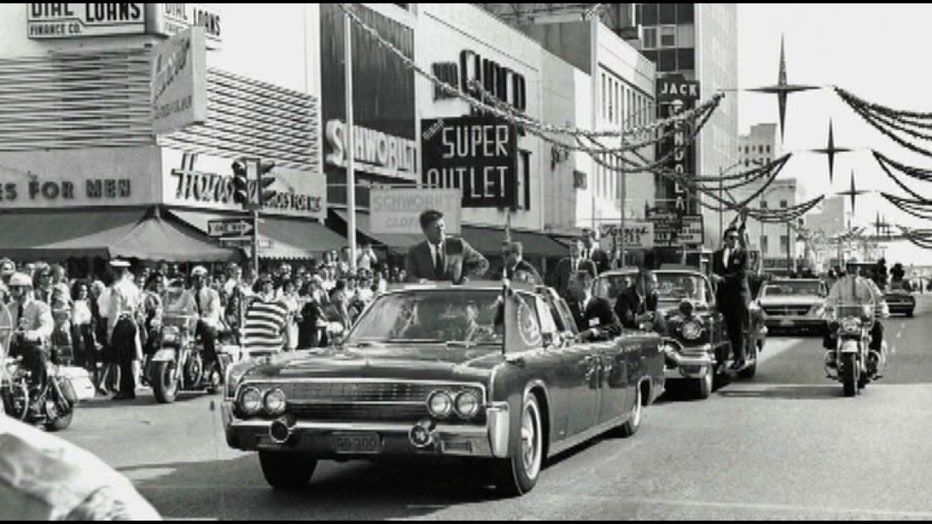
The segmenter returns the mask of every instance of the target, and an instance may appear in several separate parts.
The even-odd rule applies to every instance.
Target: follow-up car
[[[824,319],[825,305],[825,299],[828,293],[826,286],[820,279],[778,279],[769,281],[762,286],[758,296],[759,305],[766,315],[765,324],[771,332],[778,330],[804,330],[823,334],[827,324]]]
[[[552,289],[515,284],[504,299],[500,282],[475,282],[459,286],[448,283],[408,284],[394,287],[374,300],[338,346],[274,355],[255,362],[234,364],[227,375],[223,417],[227,442],[233,448],[258,452],[265,479],[275,488],[294,488],[308,483],[320,459],[377,459],[390,456],[451,457],[486,461],[497,486],[506,493],[519,495],[533,489],[546,458],[613,428],[627,436],[639,430],[643,411],[663,390],[663,363],[659,335],[643,332],[606,342],[578,343],[570,311]]]

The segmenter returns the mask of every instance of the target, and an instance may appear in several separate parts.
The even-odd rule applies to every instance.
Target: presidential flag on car
[[[504,304],[503,316],[496,319],[496,324],[500,318],[503,332],[503,354],[535,348],[540,346],[542,339],[540,328],[535,311],[524,296],[512,288],[508,279],[503,279],[503,292],[501,300]]]

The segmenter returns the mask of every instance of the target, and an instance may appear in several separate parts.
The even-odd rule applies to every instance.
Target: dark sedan
[[[455,457],[485,461],[497,486],[506,493],[520,496],[533,488],[546,457],[567,449],[612,428],[626,436],[637,432],[644,408],[662,393],[664,384],[660,336],[646,332],[627,335],[608,342],[578,343],[567,306],[551,289],[515,284],[505,300],[500,282],[477,282],[459,286],[443,283],[413,284],[395,287],[377,298],[363,313],[341,344],[329,348],[278,355],[230,367],[223,409],[226,438],[230,447],[258,452],[265,479],[275,488],[290,488],[307,484],[320,459],[377,459],[384,456]]]

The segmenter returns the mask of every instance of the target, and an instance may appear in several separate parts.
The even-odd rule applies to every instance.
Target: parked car
[[[565,302],[553,289],[514,283],[506,300],[500,282],[472,282],[462,285],[435,283],[395,285],[374,300],[343,339],[331,347],[280,354],[230,366],[222,411],[227,443],[233,448],[258,452],[263,475],[273,488],[294,488],[308,483],[320,459],[377,459],[390,456],[451,457],[485,461],[497,486],[506,493],[520,496],[533,488],[546,458],[614,428],[623,436],[635,434],[641,424],[643,409],[664,391],[663,362],[658,335],[641,331],[605,342],[576,343],[576,326]]]
[[[663,337],[665,358],[665,379],[669,381],[685,381],[693,383],[693,395],[698,398],[706,398],[711,394],[717,377],[725,374],[732,354],[731,345],[724,327],[724,316],[718,311],[712,286],[707,276],[699,270],[685,266],[670,266],[658,270],[640,271],[630,268],[607,271],[599,275],[593,285],[593,293],[610,299],[620,291],[619,284],[626,277],[637,276],[642,297],[652,291],[656,292],[657,304],[655,309],[642,316],[641,329],[657,332]],[[753,301],[750,305],[750,320],[746,343],[748,365],[736,373],[739,378],[751,379],[755,376],[757,368],[757,356],[763,349],[767,332],[760,306]]]
[[[897,281],[890,284],[888,289],[884,294],[884,299],[888,306],[890,314],[903,314],[908,317],[913,317],[916,305],[916,301],[911,289],[906,281]]]
[[[761,308],[766,315],[765,324],[772,334],[775,330],[803,330],[823,335],[826,328],[826,322],[823,317],[828,290],[824,282],[818,279],[776,279],[763,284],[757,299]]]

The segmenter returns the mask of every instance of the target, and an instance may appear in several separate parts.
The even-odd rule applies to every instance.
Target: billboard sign
[[[695,107],[700,95],[699,82],[688,80],[681,74],[670,74],[657,79],[656,84],[658,119],[665,119]],[[692,132],[689,122],[678,122],[673,124],[669,137],[659,142],[656,147],[656,158],[660,159],[670,156],[664,163],[664,167],[680,176],[695,176],[696,171],[694,145],[686,143]],[[695,192],[688,190],[686,186],[668,178],[660,177],[656,182],[661,194],[658,195],[660,201],[670,202],[672,207],[684,209],[689,213],[696,213]]]
[[[429,187],[459,189],[462,194],[462,208],[494,208],[513,207],[517,205],[517,127],[503,120],[487,116],[466,116],[422,120],[422,156],[423,176],[421,182]]]
[[[207,95],[206,91],[207,79],[205,33],[203,27],[190,27],[156,46],[152,56],[151,91],[153,132],[160,134],[178,131],[191,124],[207,122]]]
[[[614,224],[600,224],[600,246],[609,251],[615,248],[620,248],[623,241],[626,250],[645,249],[651,249],[654,245],[654,225],[651,221],[630,220],[626,220],[623,231],[620,223]]]
[[[203,27],[205,31],[207,49],[219,49],[222,41],[221,24],[221,15],[218,8],[200,4],[182,3],[152,3],[146,5],[147,33],[171,37],[193,26]]]
[[[443,213],[445,229],[448,233],[457,235],[461,234],[461,193],[454,189],[393,189],[373,187],[370,194],[370,221],[372,233],[407,234],[422,234],[419,219],[420,213],[428,209],[435,209]]]
[[[663,211],[658,213],[649,213],[648,218],[654,225],[654,237],[653,241],[656,246],[676,246],[680,247],[701,245],[704,239],[703,230],[703,218],[701,214],[680,216],[676,213]]]

